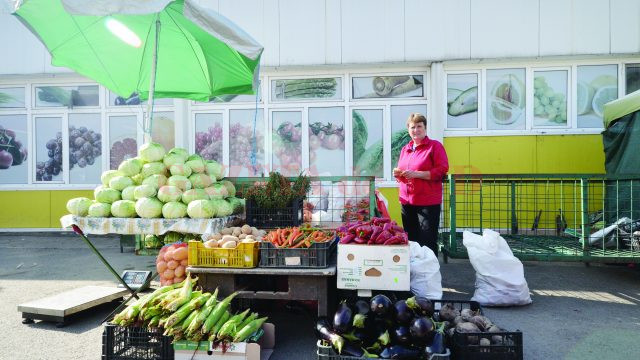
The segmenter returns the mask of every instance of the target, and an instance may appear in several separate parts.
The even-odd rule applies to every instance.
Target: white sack
[[[433,251],[426,246],[420,246],[417,242],[410,241],[410,290],[414,295],[424,297],[428,299],[437,300],[441,299],[443,294],[442,287],[442,281],[439,262]]]
[[[466,248],[470,261],[476,272],[475,294],[471,299],[485,306],[501,306],[526,305],[532,302],[521,261],[514,256],[506,241],[496,231],[485,229],[482,236],[467,231],[463,232],[463,243]]]

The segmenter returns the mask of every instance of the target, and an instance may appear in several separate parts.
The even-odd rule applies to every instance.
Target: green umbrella
[[[142,100],[149,99],[150,108],[154,98],[184,98],[207,102],[213,96],[227,94],[252,94],[257,85],[257,73],[263,48],[244,31],[219,14],[190,0],[149,0],[143,1],[121,0],[15,0],[13,13],[39,38],[51,53],[53,65],[69,68],[98,82],[122,97],[128,97],[136,92]]]

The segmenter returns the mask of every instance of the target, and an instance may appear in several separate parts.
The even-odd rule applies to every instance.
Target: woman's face
[[[417,122],[419,123],[410,123],[408,126],[408,131],[410,136],[414,142],[414,143],[418,143],[424,139],[426,135],[426,131],[425,126],[422,122]]]

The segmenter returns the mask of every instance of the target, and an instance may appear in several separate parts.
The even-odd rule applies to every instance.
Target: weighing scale
[[[119,281],[118,287],[100,286],[87,286],[71,290],[55,295],[18,305],[18,311],[22,313],[22,324],[32,324],[35,319],[56,322],[57,327],[65,326],[70,316],[103,304],[122,298],[128,293],[132,295],[116,308],[105,320],[109,319],[118,311],[132,298],[138,299],[137,293],[148,288],[153,277],[150,271],[125,270],[120,277],[115,271],[77,226],[73,224],[73,230],[82,237],[110,271]]]
[[[122,299],[129,291],[124,285],[120,284],[116,287],[110,286],[87,286],[71,290],[55,295],[32,301],[18,305],[18,311],[22,313],[22,324],[30,324],[37,320],[41,320],[55,322],[57,327],[62,327],[66,325],[70,317],[75,314],[118,299]],[[145,271],[125,270],[122,275],[122,278],[129,287],[138,291],[142,291],[147,288],[151,279],[151,271]]]

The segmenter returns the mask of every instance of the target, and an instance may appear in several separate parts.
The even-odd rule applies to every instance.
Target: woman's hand
[[[404,171],[398,168],[394,168],[393,171],[393,176],[395,177],[399,177],[403,176],[402,174],[403,172]]]
[[[402,176],[408,179],[412,179],[417,178],[425,180],[430,180],[430,172],[428,171],[418,171],[406,170],[402,172],[401,176]]]

